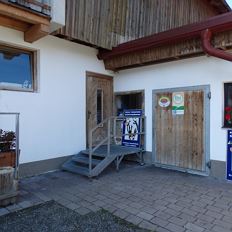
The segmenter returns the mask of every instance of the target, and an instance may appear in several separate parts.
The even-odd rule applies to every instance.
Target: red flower
[[[226,120],[229,121],[231,120],[231,115],[230,114],[226,114],[225,117]]]
[[[232,111],[232,107],[229,107],[229,106],[225,108],[225,111],[228,112]]]

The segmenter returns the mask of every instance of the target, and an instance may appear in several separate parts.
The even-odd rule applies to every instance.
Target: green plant
[[[15,150],[16,135],[15,132],[11,131],[5,131],[1,129],[0,130],[0,152],[6,152],[10,151]]]

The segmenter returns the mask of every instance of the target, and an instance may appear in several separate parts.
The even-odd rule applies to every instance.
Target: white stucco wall
[[[226,161],[226,130],[222,129],[223,113],[223,82],[228,82],[232,81],[232,63],[215,58],[203,56],[196,58],[150,66],[127,70],[128,71],[122,71],[115,76],[114,83],[115,91],[125,91],[145,89],[145,111],[147,118],[147,150],[152,152],[152,89],[158,89],[180,87],[200,85],[210,85],[212,96],[210,104],[210,159],[215,160]]]
[[[23,42],[23,33],[2,27],[0,27],[0,42],[8,43],[38,50],[39,71],[38,78],[39,89],[37,93],[6,91],[0,90],[0,112],[20,112],[20,146],[21,152],[20,163],[42,160],[73,154],[78,152],[86,147],[86,132],[85,127],[86,123],[85,114],[85,72],[88,71],[109,74],[105,71],[103,63],[96,58],[97,51],[95,49],[69,42],[52,36],[48,36],[32,44]]]

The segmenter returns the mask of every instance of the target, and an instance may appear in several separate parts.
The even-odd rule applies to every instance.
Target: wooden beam
[[[49,34],[49,26],[41,24],[37,24],[32,26],[31,27],[31,28],[25,32],[24,36],[24,40],[27,42],[31,43],[40,39],[45,36]]]
[[[19,8],[12,5],[0,2],[0,15],[8,16],[9,17],[18,20],[26,22],[32,24],[37,24],[50,25],[50,18],[45,16],[40,15],[26,9]]]
[[[2,26],[11,28],[17,30],[22,31],[24,32],[28,30],[30,26],[31,25],[25,22],[13,19],[9,17],[0,15],[0,25]]]
[[[174,44],[181,41],[196,38],[200,38],[202,30],[210,29],[214,33],[222,32],[227,30],[232,30],[232,12],[224,14],[210,18],[202,22],[190,24],[184,26],[159,33],[149,36],[138,39],[124,43],[112,49],[112,51],[102,50],[99,51],[98,58],[104,60],[112,58],[117,56],[140,51],[151,48],[156,47]]]

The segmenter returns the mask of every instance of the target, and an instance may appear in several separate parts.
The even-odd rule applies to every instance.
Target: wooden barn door
[[[153,144],[154,160],[156,165],[186,171],[198,173],[207,174],[208,172],[207,164],[209,160],[208,148],[209,140],[208,142],[209,137],[208,133],[209,127],[209,99],[210,95],[208,86],[204,86],[200,87],[195,87],[161,90],[155,90],[153,93],[153,102],[154,106],[153,119]],[[176,106],[176,98],[178,101],[178,97],[183,100],[178,109]]]
[[[86,77],[86,120],[87,124],[86,126],[87,134],[86,132],[87,138],[87,147],[89,146],[88,142],[90,130],[100,123],[105,119],[112,116],[113,108],[113,78],[110,76],[103,75],[90,72],[87,72]],[[95,145],[105,138],[107,134],[106,124],[95,131],[93,135],[93,145]]]

